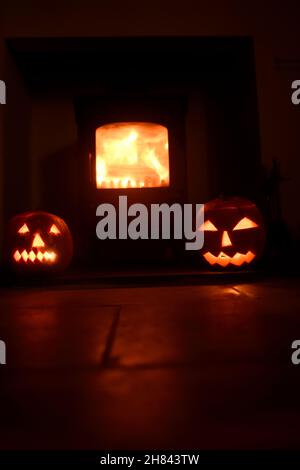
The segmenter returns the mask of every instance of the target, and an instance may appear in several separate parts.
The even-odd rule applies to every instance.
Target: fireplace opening
[[[22,162],[16,160],[16,129],[11,129],[6,151],[5,205],[4,211],[7,216],[37,207],[62,216],[69,224],[75,238],[77,264],[97,269],[114,264],[131,266],[133,262],[144,264],[168,261],[191,260],[180,240],[98,240],[96,236],[96,209],[101,204],[110,204],[117,208],[120,195],[127,195],[128,205],[139,203],[151,209],[151,204],[204,203],[220,195],[237,195],[259,202],[264,174],[261,168],[254,47],[252,38],[205,37],[117,38],[22,38],[8,39],[7,44],[30,92],[32,107],[24,103],[27,120],[19,130],[17,142],[25,156]],[[17,175],[14,169],[22,163],[21,171]],[[11,187],[19,187],[18,193],[11,191]],[[127,71],[119,77],[122,68]]]
[[[103,188],[149,188],[165,186],[169,186],[169,153],[168,132],[167,128],[161,125],[147,122],[123,122],[119,123],[107,124],[96,129],[95,135],[96,139],[96,185],[98,189]]]

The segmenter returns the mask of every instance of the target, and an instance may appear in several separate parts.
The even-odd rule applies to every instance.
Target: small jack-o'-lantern
[[[252,202],[242,198],[236,197],[225,199],[215,199],[204,205],[204,225],[201,227],[204,231],[204,245],[201,251],[203,257],[209,265],[224,268],[236,267],[240,268],[251,264],[259,258],[263,252],[265,241],[265,230],[262,216],[256,205]]]
[[[71,234],[69,229],[65,222],[58,216],[42,211],[33,211],[17,215],[10,220],[7,233],[7,254],[9,263],[14,271],[25,273],[48,273],[59,272],[65,269],[69,264],[72,258],[73,252],[73,243]]]

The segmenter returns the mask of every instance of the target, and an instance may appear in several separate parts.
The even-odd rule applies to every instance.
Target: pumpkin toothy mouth
[[[13,255],[14,260],[18,263],[24,262],[27,263],[34,263],[38,262],[43,263],[54,263],[56,259],[57,256],[55,252],[51,251],[40,251],[35,252],[32,250],[28,252],[27,250],[23,250],[20,254],[20,250],[16,250]]]
[[[245,254],[237,252],[234,256],[231,256],[227,255],[223,252],[220,252],[219,255],[215,256],[210,252],[208,252],[203,255],[207,262],[212,265],[217,264],[225,268],[228,264],[232,264],[236,266],[240,266],[244,264],[244,263],[248,263],[248,264],[252,262],[256,255],[251,251],[249,251]]]

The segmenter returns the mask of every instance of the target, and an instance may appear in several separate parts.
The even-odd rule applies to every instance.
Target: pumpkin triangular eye
[[[201,227],[201,230],[208,231],[218,231],[218,230],[212,222],[208,220],[207,219]]]
[[[29,229],[27,225],[25,224],[23,224],[18,231],[19,234],[25,234],[29,232]]]
[[[57,235],[61,233],[60,231],[55,224],[53,224],[50,229],[49,233],[51,233]]]
[[[258,227],[258,225],[253,221],[246,217],[242,218],[233,229],[234,230],[240,230],[254,228]]]

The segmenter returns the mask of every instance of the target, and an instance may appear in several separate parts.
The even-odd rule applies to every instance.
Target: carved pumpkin
[[[256,205],[252,202],[242,198],[236,197],[225,199],[215,199],[204,205],[204,225],[201,227],[204,231],[204,245],[201,251],[202,256],[209,265],[224,268],[248,266],[257,260],[263,252],[265,241],[265,230],[262,216]]]
[[[30,273],[50,273],[62,271],[68,266],[72,258],[73,252],[73,243],[71,234],[69,229],[65,222],[58,216],[42,211],[33,211],[17,215],[10,220],[7,233],[7,255],[10,266],[17,272]]]

